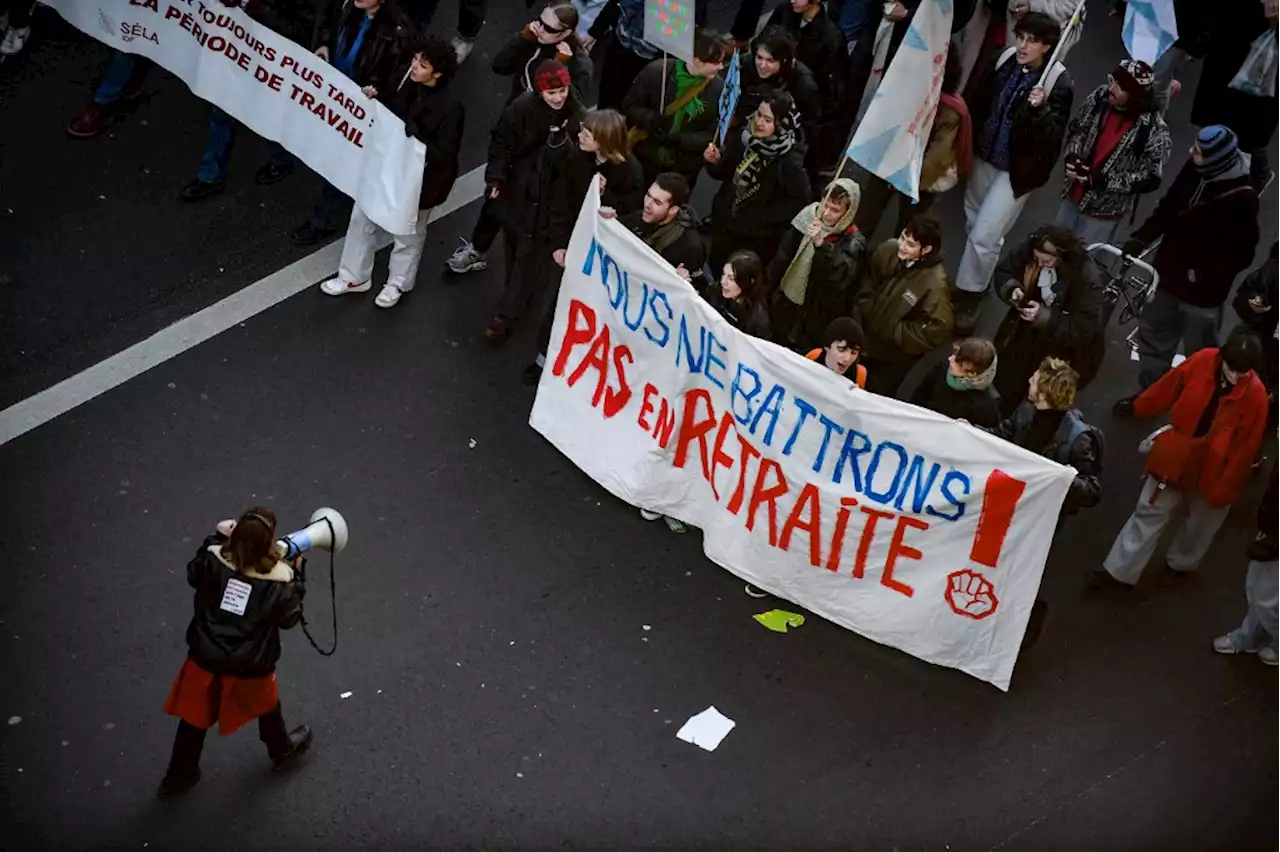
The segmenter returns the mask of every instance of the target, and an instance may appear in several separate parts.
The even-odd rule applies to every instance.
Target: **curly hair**
[[[430,33],[420,33],[413,42],[411,57],[420,57],[426,62],[430,64],[433,70],[440,75],[440,84],[446,83],[453,79],[458,69],[457,55],[451,44],[440,36]]]
[[[1048,356],[1041,363],[1037,371],[1037,389],[1039,393],[1052,409],[1059,411],[1069,410],[1074,404],[1079,380],[1078,373],[1066,361]]]

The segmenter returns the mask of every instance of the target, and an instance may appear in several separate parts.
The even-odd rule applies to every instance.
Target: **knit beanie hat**
[[[1195,144],[1201,154],[1203,161],[1198,167],[1203,174],[1210,177],[1221,174],[1235,165],[1238,158],[1238,142],[1235,132],[1222,125],[1209,125],[1200,130],[1197,135]]]
[[[1111,76],[1123,91],[1132,97],[1145,98],[1150,96],[1154,80],[1154,71],[1146,62],[1129,59],[1124,59],[1111,71]]]
[[[536,91],[541,92],[570,86],[571,81],[568,70],[561,64],[554,60],[548,59],[543,61],[537,66],[534,76],[534,87]]]

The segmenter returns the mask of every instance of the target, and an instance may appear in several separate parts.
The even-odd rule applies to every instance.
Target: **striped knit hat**
[[[1209,125],[1200,130],[1197,135],[1195,144],[1201,155],[1203,162],[1197,166],[1199,170],[1205,177],[1214,177],[1224,173],[1236,165],[1239,156],[1237,135],[1224,125]]]

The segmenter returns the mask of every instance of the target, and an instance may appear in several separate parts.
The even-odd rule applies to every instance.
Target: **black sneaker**
[[[191,776],[177,776],[166,774],[157,791],[157,796],[162,799],[178,797],[186,793],[201,780],[201,772],[198,767]]]
[[[336,234],[336,229],[330,228],[319,228],[308,221],[291,233],[291,239],[295,244],[304,246],[316,244]]]
[[[312,741],[312,732],[308,725],[301,725],[293,730],[289,735],[290,746],[289,750],[273,759],[273,772],[285,772],[294,766],[297,761],[308,749]]]
[[[1178,570],[1173,568],[1166,563],[1163,568],[1160,578],[1160,584],[1165,587],[1176,587],[1189,582],[1196,577],[1196,571],[1192,570]]]
[[[522,383],[533,386],[538,384],[544,368],[535,363],[531,363],[522,371],[521,378]]]
[[[1134,416],[1134,404],[1136,399],[1136,395],[1117,400],[1117,402],[1113,405],[1112,412],[1114,416],[1124,418],[1129,418]]]
[[[1118,590],[1129,591],[1133,589],[1133,586],[1118,580],[1111,575],[1104,567],[1090,571],[1087,577],[1089,587],[1096,590]]]
[[[278,163],[274,161],[270,161],[258,170],[254,179],[258,185],[267,186],[277,183],[292,173],[294,166],[292,162],[286,162]]]
[[[184,186],[180,192],[180,197],[186,201],[200,201],[219,194],[225,189],[226,182],[223,178],[215,181],[207,181],[195,180]]]

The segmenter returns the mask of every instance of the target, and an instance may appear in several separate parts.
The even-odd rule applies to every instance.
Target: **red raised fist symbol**
[[[988,617],[995,612],[999,604],[992,584],[981,574],[968,569],[964,569],[949,574],[945,595],[946,601],[956,614],[977,620]]]

